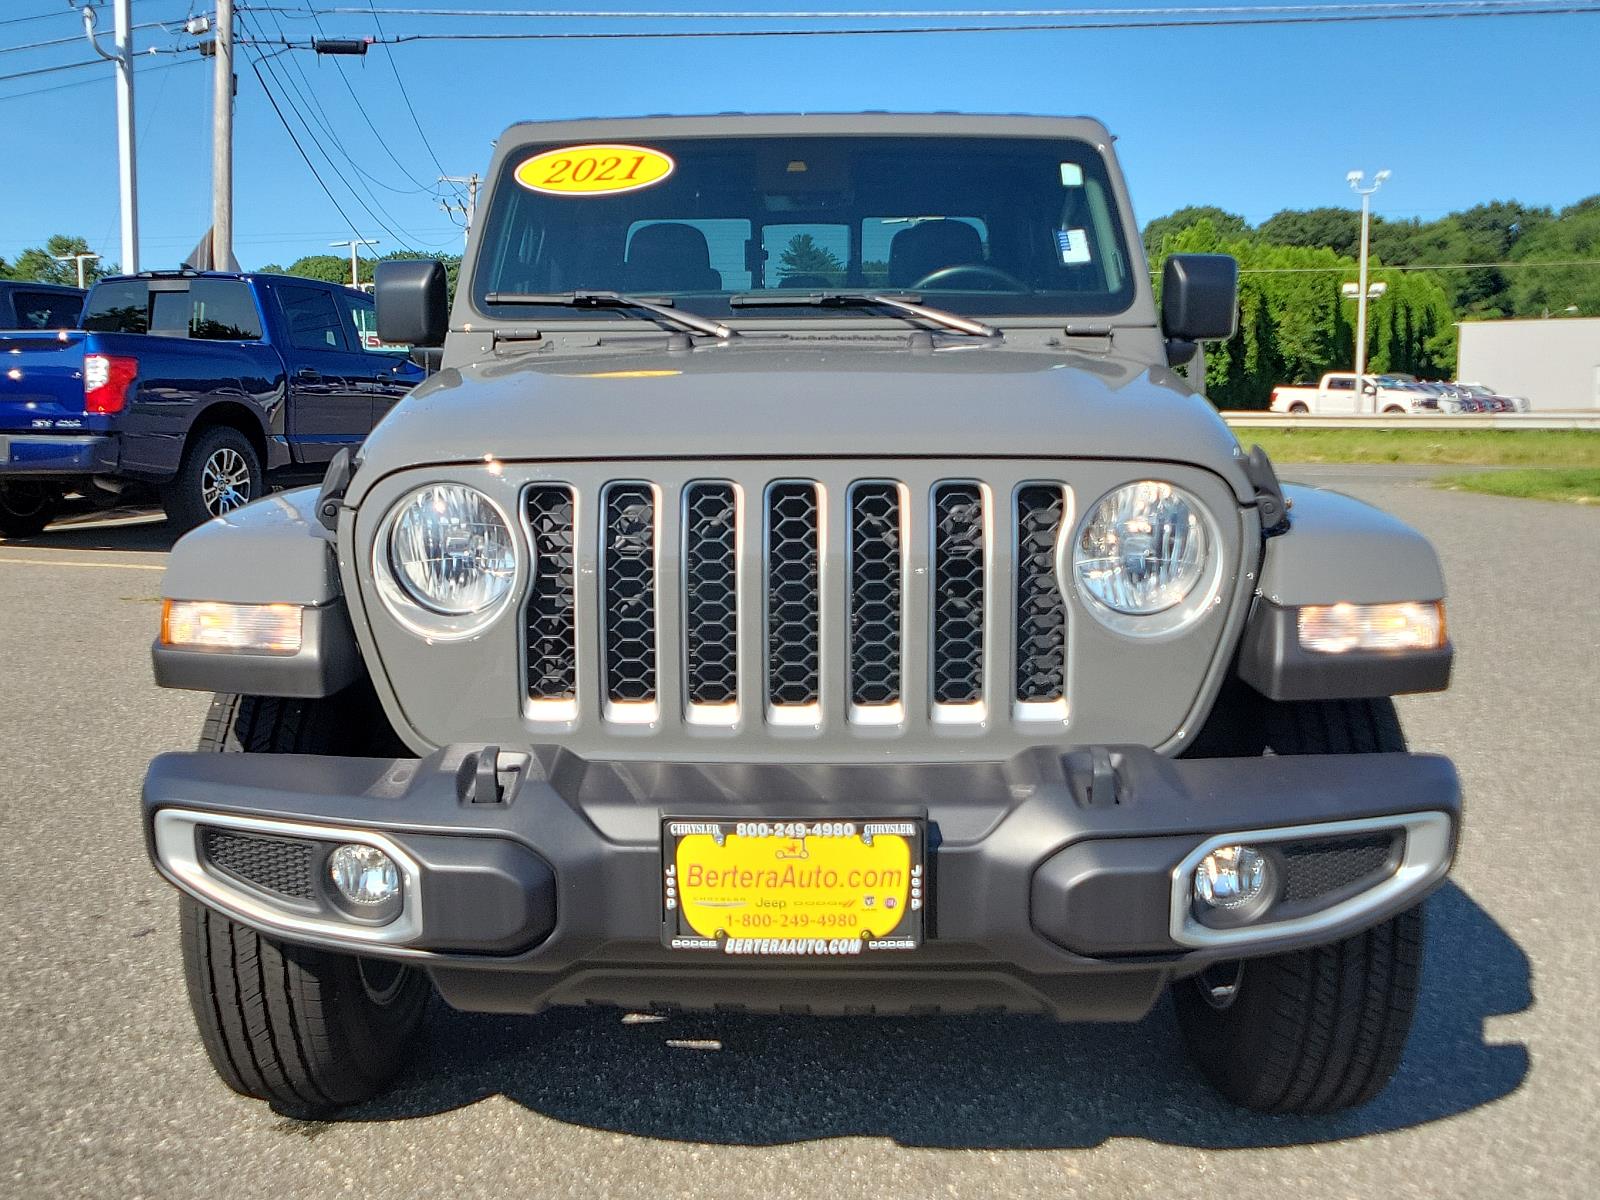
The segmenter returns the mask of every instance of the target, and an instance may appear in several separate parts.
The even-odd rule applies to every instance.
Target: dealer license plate
[[[729,821],[714,819],[667,818],[662,825],[663,941],[669,948],[737,956],[845,957],[877,952],[913,950],[921,944],[929,892],[925,858],[925,831],[922,819]]]

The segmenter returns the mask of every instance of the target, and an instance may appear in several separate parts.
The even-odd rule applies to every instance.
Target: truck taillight
[[[137,359],[124,356],[89,354],[84,359],[83,375],[86,413],[113,414],[122,411],[126,403],[128,390],[139,372]]]

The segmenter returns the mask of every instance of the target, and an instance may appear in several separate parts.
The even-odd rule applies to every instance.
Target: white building
[[[1534,411],[1600,409],[1600,318],[1559,318],[1468,321],[1459,324],[1458,379],[1485,384],[1501,394],[1527,397]]]

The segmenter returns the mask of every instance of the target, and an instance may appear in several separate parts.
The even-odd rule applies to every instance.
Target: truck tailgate
[[[0,432],[78,432],[103,425],[103,419],[90,419],[85,413],[83,363],[87,334],[82,331],[28,333],[0,333]]]

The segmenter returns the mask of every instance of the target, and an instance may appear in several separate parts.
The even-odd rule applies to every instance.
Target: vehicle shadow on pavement
[[[347,1111],[342,1120],[391,1120],[439,1113],[497,1093],[551,1118],[592,1128],[678,1141],[756,1145],[845,1136],[881,1136],[909,1146],[960,1148],[1071,1148],[1129,1136],[1205,1149],[1274,1146],[1339,1139],[1414,1126],[1490,1103],[1515,1091],[1530,1070],[1526,1045],[1485,1041],[1485,1018],[1522,1011],[1532,1004],[1529,961],[1511,937],[1456,885],[1448,884],[1429,901],[1424,994],[1404,1064],[1389,1090],[1365,1109],[1318,1119],[1258,1116],[1233,1108],[1216,1096],[1187,1063],[1169,1002],[1135,1026],[1064,1025],[1032,1016],[848,1019],[681,1013],[659,1022],[625,1023],[617,1009],[556,1010],[533,1019],[464,1015],[436,1005],[427,1049],[394,1091],[378,1102]],[[670,1046],[667,1040],[701,1043],[701,1049]]]
[[[160,510],[125,508],[102,512],[92,510],[56,521],[39,534],[23,538],[0,539],[0,547],[15,549],[91,550],[129,552],[168,552],[179,536]]]

